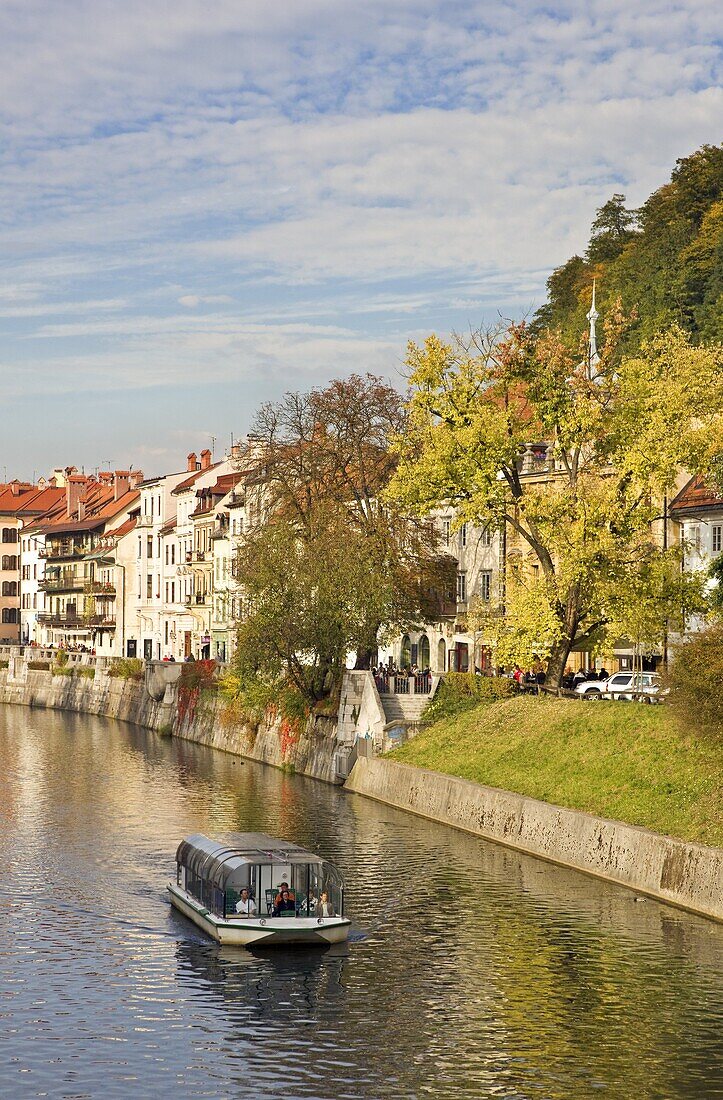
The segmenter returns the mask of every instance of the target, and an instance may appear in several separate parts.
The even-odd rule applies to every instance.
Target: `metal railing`
[[[401,673],[395,674],[387,674],[382,672],[377,674],[375,680],[379,694],[414,695],[429,695],[432,689],[432,673],[410,675]]]

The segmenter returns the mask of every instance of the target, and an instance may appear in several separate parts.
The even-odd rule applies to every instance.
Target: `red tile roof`
[[[174,495],[191,488],[200,476],[214,469],[220,465],[220,462],[209,465],[206,469],[200,469],[195,471],[186,479],[177,485],[172,491],[172,495]]]
[[[671,515],[680,515],[691,514],[716,508],[723,508],[723,497],[707,486],[700,475],[694,475],[672,501],[669,508]]]

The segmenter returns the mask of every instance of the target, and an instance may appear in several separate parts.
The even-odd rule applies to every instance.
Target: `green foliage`
[[[397,442],[401,462],[390,489],[403,505],[424,514],[446,503],[455,506],[460,519],[481,525],[505,523],[508,534],[505,606],[471,607],[470,621],[499,648],[499,660],[528,664],[535,653],[548,660],[548,679],[557,686],[572,645],[604,646],[622,633],[651,642],[682,617],[702,608],[700,578],[682,575],[674,552],[663,550],[651,535],[663,495],[672,489],[679,469],[708,470],[720,455],[723,436],[723,347],[694,347],[679,327],[659,336],[634,357],[620,357],[616,343],[624,320],[614,317],[594,382],[574,351],[552,335],[535,340],[522,325],[445,344],[432,335],[422,347],[410,344],[411,386],[408,433]],[[548,441],[548,468],[544,477],[525,477],[521,457],[531,439]]]
[[[0,670],[9,668],[9,661],[7,658],[3,658],[1,659],[0,660]]]
[[[69,659],[68,652],[61,648],[57,652],[55,656],[55,664],[58,669],[67,666]]]
[[[718,846],[723,845],[723,823],[720,813],[723,767],[719,744],[680,731],[670,707],[608,702],[593,706],[577,700],[522,695],[494,704],[485,703],[424,728],[414,738],[391,754],[392,758],[484,784],[690,840]]]
[[[718,743],[723,742],[723,620],[718,619],[706,629],[693,635],[677,648],[668,678],[669,694],[669,703],[682,729],[693,734],[703,733],[711,737]]]
[[[144,675],[144,667],[142,659],[138,658],[120,658],[113,658],[108,669],[108,675],[115,678],[127,679],[137,681],[142,680]]]
[[[73,668],[68,666],[59,665],[56,663],[52,665],[51,671],[53,676],[60,676],[73,677]]]
[[[649,197],[639,212],[626,211],[623,196],[615,195],[597,212],[585,261],[575,256],[551,275],[548,281],[548,300],[535,315],[532,326],[538,334],[549,328],[559,330],[570,342],[576,342],[586,326],[585,320],[593,277],[597,277],[597,306],[603,317],[620,297],[625,309],[636,314],[636,319],[623,339],[624,350],[634,352],[657,332],[676,322],[689,332],[694,343],[719,339],[723,328],[723,146],[706,145],[690,156],[678,161],[670,181]]]
[[[95,668],[87,666],[81,665],[76,667],[75,672],[79,678],[94,679],[95,675]]]
[[[422,718],[425,723],[434,722],[476,707],[482,702],[492,702],[511,697],[516,692],[516,686],[513,681],[506,678],[486,677],[471,673],[450,673],[445,674],[438,686],[433,699],[426,705]]]
[[[29,660],[27,664],[28,669],[33,670],[49,671],[51,667],[50,660]]]

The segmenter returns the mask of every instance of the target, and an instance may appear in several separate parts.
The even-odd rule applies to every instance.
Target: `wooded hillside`
[[[636,350],[642,341],[677,321],[696,342],[719,341],[723,332],[723,146],[706,145],[688,157],[678,160],[669,182],[653,193],[639,210],[627,209],[625,196],[617,193],[597,211],[585,256],[575,255],[552,273],[547,283],[549,301],[536,312],[531,326],[539,333],[547,328],[558,329],[573,342],[586,330],[585,316],[590,306],[592,278],[597,278],[597,307],[602,316],[619,295],[626,313],[636,309],[637,319],[625,337],[626,351]]]

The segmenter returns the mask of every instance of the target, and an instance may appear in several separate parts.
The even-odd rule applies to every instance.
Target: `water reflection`
[[[327,787],[183,742],[173,742],[100,720],[7,708],[0,715],[3,844],[0,854],[0,1051],[8,1068],[1,1090],[12,1096],[145,1096],[171,1085],[176,1096],[420,1097],[444,1095],[572,1100],[598,1093],[615,1099],[722,1096],[723,928],[652,902]],[[216,946],[169,906],[163,892],[179,837],[199,830],[213,835],[240,828],[287,836],[331,858],[346,874],[355,940],[342,950],[251,953]]]

